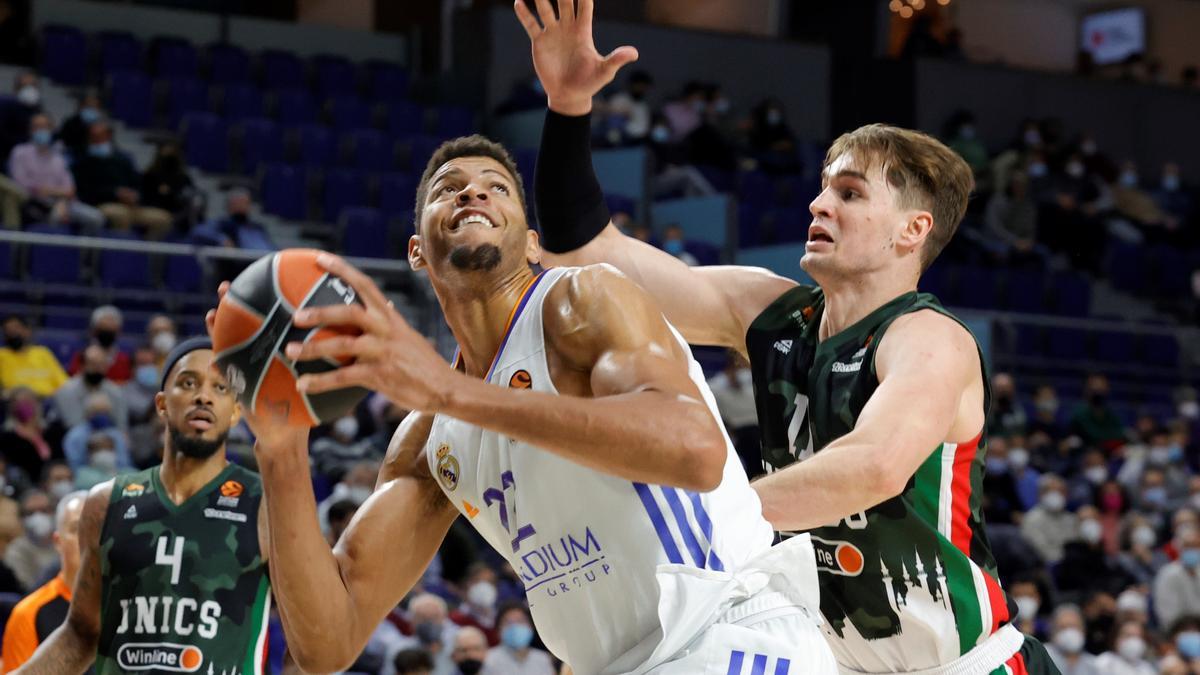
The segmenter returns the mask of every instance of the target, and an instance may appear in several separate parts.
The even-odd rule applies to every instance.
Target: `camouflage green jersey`
[[[844,668],[865,672],[900,672],[931,668],[954,662],[1005,626],[1015,611],[997,581],[995,565],[981,519],[981,491],[986,443],[983,431],[967,443],[945,443],[933,449],[900,495],[836,523],[811,530],[821,585],[821,607],[834,653]],[[875,352],[886,330],[897,317],[927,308],[953,318],[933,296],[911,292],[894,299],[852,326],[821,342],[816,339],[825,301],[820,288],[800,286],[785,293],[756,318],[747,333],[766,471],[774,471],[811,455],[852,430],[861,411],[879,384],[875,368]],[[1010,627],[999,638],[1015,652],[1020,636]],[[984,371],[985,412],[990,395]]]
[[[258,538],[258,512],[263,493],[259,476],[231,463],[220,474],[183,504],[173,504],[162,487],[159,467],[115,478],[101,535],[99,551],[102,577],[101,623],[96,662],[97,675],[120,673],[200,673],[204,675],[251,675],[263,673],[269,608],[269,581]]]

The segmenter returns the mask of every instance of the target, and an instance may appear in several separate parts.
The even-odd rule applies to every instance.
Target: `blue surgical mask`
[[[534,636],[534,631],[528,624],[522,623],[514,623],[506,626],[501,633],[501,642],[507,647],[514,650],[521,650],[527,648],[530,644]]]
[[[47,129],[37,129],[31,133],[31,138],[32,142],[40,146],[49,146],[53,139],[53,136],[51,131]]]
[[[662,144],[667,143],[670,139],[670,131],[667,127],[660,125],[653,127],[651,134],[651,138],[656,143]]]
[[[1138,177],[1136,173],[1129,171],[1124,171],[1120,176],[1119,180],[1121,185],[1125,187],[1136,187],[1138,184]]]
[[[101,119],[101,114],[99,110],[93,107],[84,107],[79,112],[79,117],[84,123],[89,125]]]
[[[1193,659],[1200,658],[1200,631],[1192,630],[1188,630],[1179,633],[1175,639],[1175,644],[1181,655],[1188,659]]]
[[[1166,507],[1167,497],[1165,488],[1161,487],[1153,487],[1143,490],[1143,500],[1147,505],[1158,508]],[[1198,550],[1196,555],[1200,556],[1200,550]]]
[[[1195,569],[1200,566],[1200,549],[1184,549],[1180,555],[1180,560],[1184,566],[1190,569]]]
[[[988,458],[986,461],[986,469],[988,474],[997,475],[1007,473],[1009,467],[1007,459],[1002,458]]]
[[[684,242],[681,240],[668,240],[663,243],[663,250],[674,256],[678,255],[684,251]]]
[[[973,125],[963,125],[959,131],[959,136],[961,139],[968,140],[974,139],[976,134],[975,129]]]
[[[1027,172],[1030,177],[1039,178],[1047,175],[1048,171],[1047,166],[1043,163],[1038,162],[1028,165]]]
[[[89,417],[89,423],[93,430],[102,430],[107,429],[113,426],[112,418],[106,413],[99,413]]]
[[[89,145],[88,150],[90,156],[102,158],[110,157],[113,153],[113,148],[111,143],[107,142],[105,143],[95,144]]]
[[[156,366],[147,364],[138,367],[135,373],[135,377],[138,384],[147,389],[156,389],[159,384],[158,369]]]
[[[1180,180],[1178,175],[1167,175],[1162,178],[1162,188],[1167,191],[1175,191],[1179,189],[1180,185]]]

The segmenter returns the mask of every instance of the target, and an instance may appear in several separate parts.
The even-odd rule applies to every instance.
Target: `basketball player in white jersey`
[[[353,357],[354,364],[297,382],[300,389],[315,393],[356,384],[379,392],[413,411],[394,436],[377,488],[331,553],[321,536],[309,479],[306,430],[252,418],[270,520],[272,581],[290,649],[303,669],[322,672],[348,667],[380,620],[417,582],[453,520],[461,514],[507,559],[523,580],[537,629],[547,646],[579,675],[618,673],[693,674],[835,673],[835,661],[820,632],[815,559],[807,535],[771,549],[772,534],[730,442],[718,422],[713,399],[689,350],[645,293],[610,267],[562,268],[534,273],[540,254],[537,236],[527,225],[522,183],[505,149],[477,135],[448,142],[432,156],[417,192],[418,233],[408,245],[412,268],[426,271],[461,350],[452,368],[396,312],[369,278],[330,254],[319,263],[354,287],[364,304],[308,310],[296,316],[297,326],[350,325],[363,334],[287,347],[290,359]]]

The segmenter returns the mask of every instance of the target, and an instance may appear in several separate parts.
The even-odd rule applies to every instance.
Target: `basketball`
[[[327,372],[349,363],[331,359],[294,362],[283,353],[289,342],[305,342],[359,332],[355,328],[327,326],[300,329],[293,324],[293,314],[301,308],[358,303],[355,291],[342,280],[320,268],[315,261],[319,251],[311,249],[288,249],[259,258],[236,277],[217,308],[212,337],[217,362],[244,407],[252,413],[282,415],[293,425],[314,426],[340,418],[366,396],[367,390],[357,387],[306,395],[295,388],[299,375]]]

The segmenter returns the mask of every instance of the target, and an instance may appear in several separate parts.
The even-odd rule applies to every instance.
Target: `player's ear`
[[[914,250],[926,240],[932,231],[934,225],[932,213],[922,210],[908,212],[907,221],[898,238],[897,245],[906,250]]]
[[[156,393],[154,399],[154,403],[156,411],[159,417],[166,419],[165,394],[161,392]]]
[[[410,266],[413,270],[423,269],[426,263],[423,258],[421,250],[421,240],[419,235],[414,234],[410,238],[408,244],[408,259]]]
[[[538,232],[531,228],[527,231],[526,254],[528,264],[540,264],[542,255],[542,250],[540,244],[540,238]]]
[[[242,418],[243,410],[242,406],[240,402],[235,402],[235,403],[231,417],[230,428],[237,426],[241,419]]]

